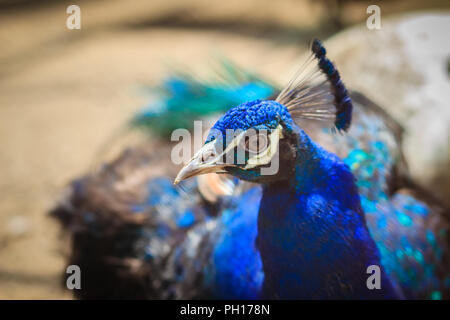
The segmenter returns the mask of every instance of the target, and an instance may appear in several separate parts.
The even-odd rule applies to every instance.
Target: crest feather
[[[299,118],[331,122],[338,131],[347,131],[351,123],[352,108],[353,108],[351,99],[345,86],[342,81],[339,73],[332,62],[326,56],[326,50],[318,39],[314,39],[311,45],[311,49],[312,53],[299,69],[289,83],[281,92],[275,100],[284,105],[289,111],[293,119]],[[312,63],[317,59],[318,63]]]

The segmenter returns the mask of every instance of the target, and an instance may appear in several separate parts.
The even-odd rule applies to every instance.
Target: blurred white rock
[[[7,233],[11,236],[20,236],[24,235],[29,231],[30,227],[29,219],[25,216],[15,215],[8,221],[6,231],[7,229]]]
[[[403,148],[412,176],[417,182],[432,191],[448,205],[450,205],[450,126],[450,79],[449,75],[450,55],[450,13],[417,13],[382,19],[381,30],[369,30],[364,23],[339,33],[325,42],[330,59],[336,62],[344,81],[349,88],[358,90],[379,104],[405,128]]]

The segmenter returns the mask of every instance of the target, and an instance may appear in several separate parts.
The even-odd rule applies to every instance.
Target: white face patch
[[[211,141],[203,146],[194,156],[179,172],[173,183],[177,184],[181,181],[194,176],[209,173],[226,173],[226,167],[238,167],[243,164],[243,170],[254,168],[258,166],[264,166],[261,169],[261,175],[273,175],[278,172],[279,164],[278,159],[274,159],[279,147],[279,142],[283,137],[282,131],[283,127],[279,125],[273,130],[256,130],[252,128],[245,131],[232,133],[233,135],[228,136],[229,132],[227,132],[227,136],[232,139],[227,145],[224,151],[217,150],[217,146],[224,145],[218,141]],[[235,157],[235,148],[237,148],[237,160]],[[249,160],[245,161],[247,153]],[[271,164],[269,167],[265,166]]]
[[[225,163],[230,166],[236,166],[236,164],[245,164],[244,169],[250,169],[259,166],[269,164],[278,149],[279,140],[283,138],[282,130],[283,130],[282,126],[278,124],[277,128],[271,131],[267,130],[266,132],[264,148],[257,148],[253,151],[250,150],[250,156],[246,163],[244,155],[247,150],[243,147],[246,136],[250,139],[256,137],[256,130],[250,129],[238,134],[234,139],[230,141],[224,151],[215,157],[211,162],[216,164],[221,162],[224,156],[226,160]],[[234,159],[234,148],[238,146],[238,152],[237,159]],[[251,143],[255,143],[253,140]],[[258,146],[258,143],[254,144]],[[260,152],[255,152],[257,150]]]
[[[246,165],[243,169],[250,169],[258,166],[265,165],[269,164],[273,157],[276,153],[278,149],[279,140],[283,138],[282,129],[283,129],[281,125],[278,125],[276,129],[271,132],[268,136],[268,146],[260,152],[249,158]]]

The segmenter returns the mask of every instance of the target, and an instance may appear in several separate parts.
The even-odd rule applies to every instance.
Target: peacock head
[[[247,181],[262,183],[286,179],[292,174],[300,153],[309,151],[303,144],[310,141],[306,134],[295,124],[297,119],[309,119],[331,121],[337,130],[347,130],[351,120],[352,104],[349,96],[334,65],[325,56],[325,50],[318,40],[314,40],[312,46],[312,54],[319,62],[312,71],[305,68],[309,73],[303,77],[302,72],[298,72],[294,78],[275,100],[256,100],[244,103],[230,109],[214,124],[203,146],[181,170],[175,180],[175,184],[187,178],[207,173],[227,173]],[[324,77],[324,81],[315,81],[318,76]],[[314,59],[308,59],[309,63]]]
[[[280,168],[288,168],[286,161],[290,161],[287,155],[290,148],[290,139],[286,139],[291,135],[294,123],[287,108],[278,102],[271,100],[254,100],[234,107],[224,114],[214,125],[211,129],[204,145],[178,174],[175,183],[190,177],[206,173],[228,173],[246,181],[261,182],[282,178],[287,172]],[[280,154],[284,155],[280,160]]]

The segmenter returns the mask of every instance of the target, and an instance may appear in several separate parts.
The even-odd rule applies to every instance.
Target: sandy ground
[[[98,154],[99,149],[147,99],[140,85],[160,81],[167,70],[167,62],[174,61],[186,64],[194,70],[199,70],[210,61],[213,54],[218,52],[231,58],[238,63],[272,77],[284,74],[301,51],[297,46],[310,36],[309,30],[316,28],[321,17],[319,5],[297,1],[281,1],[280,5],[269,7],[270,1],[222,1],[217,3],[212,14],[203,1],[189,1],[189,6],[173,0],[159,1],[79,1],[82,11],[82,31],[72,31],[65,28],[65,5],[50,5],[37,9],[22,8],[0,12],[0,142],[0,299],[60,299],[71,298],[70,293],[61,289],[59,275],[65,269],[63,249],[66,242],[59,235],[57,226],[45,213],[55,202],[70,179],[87,171]],[[173,22],[182,19],[182,27]]]

